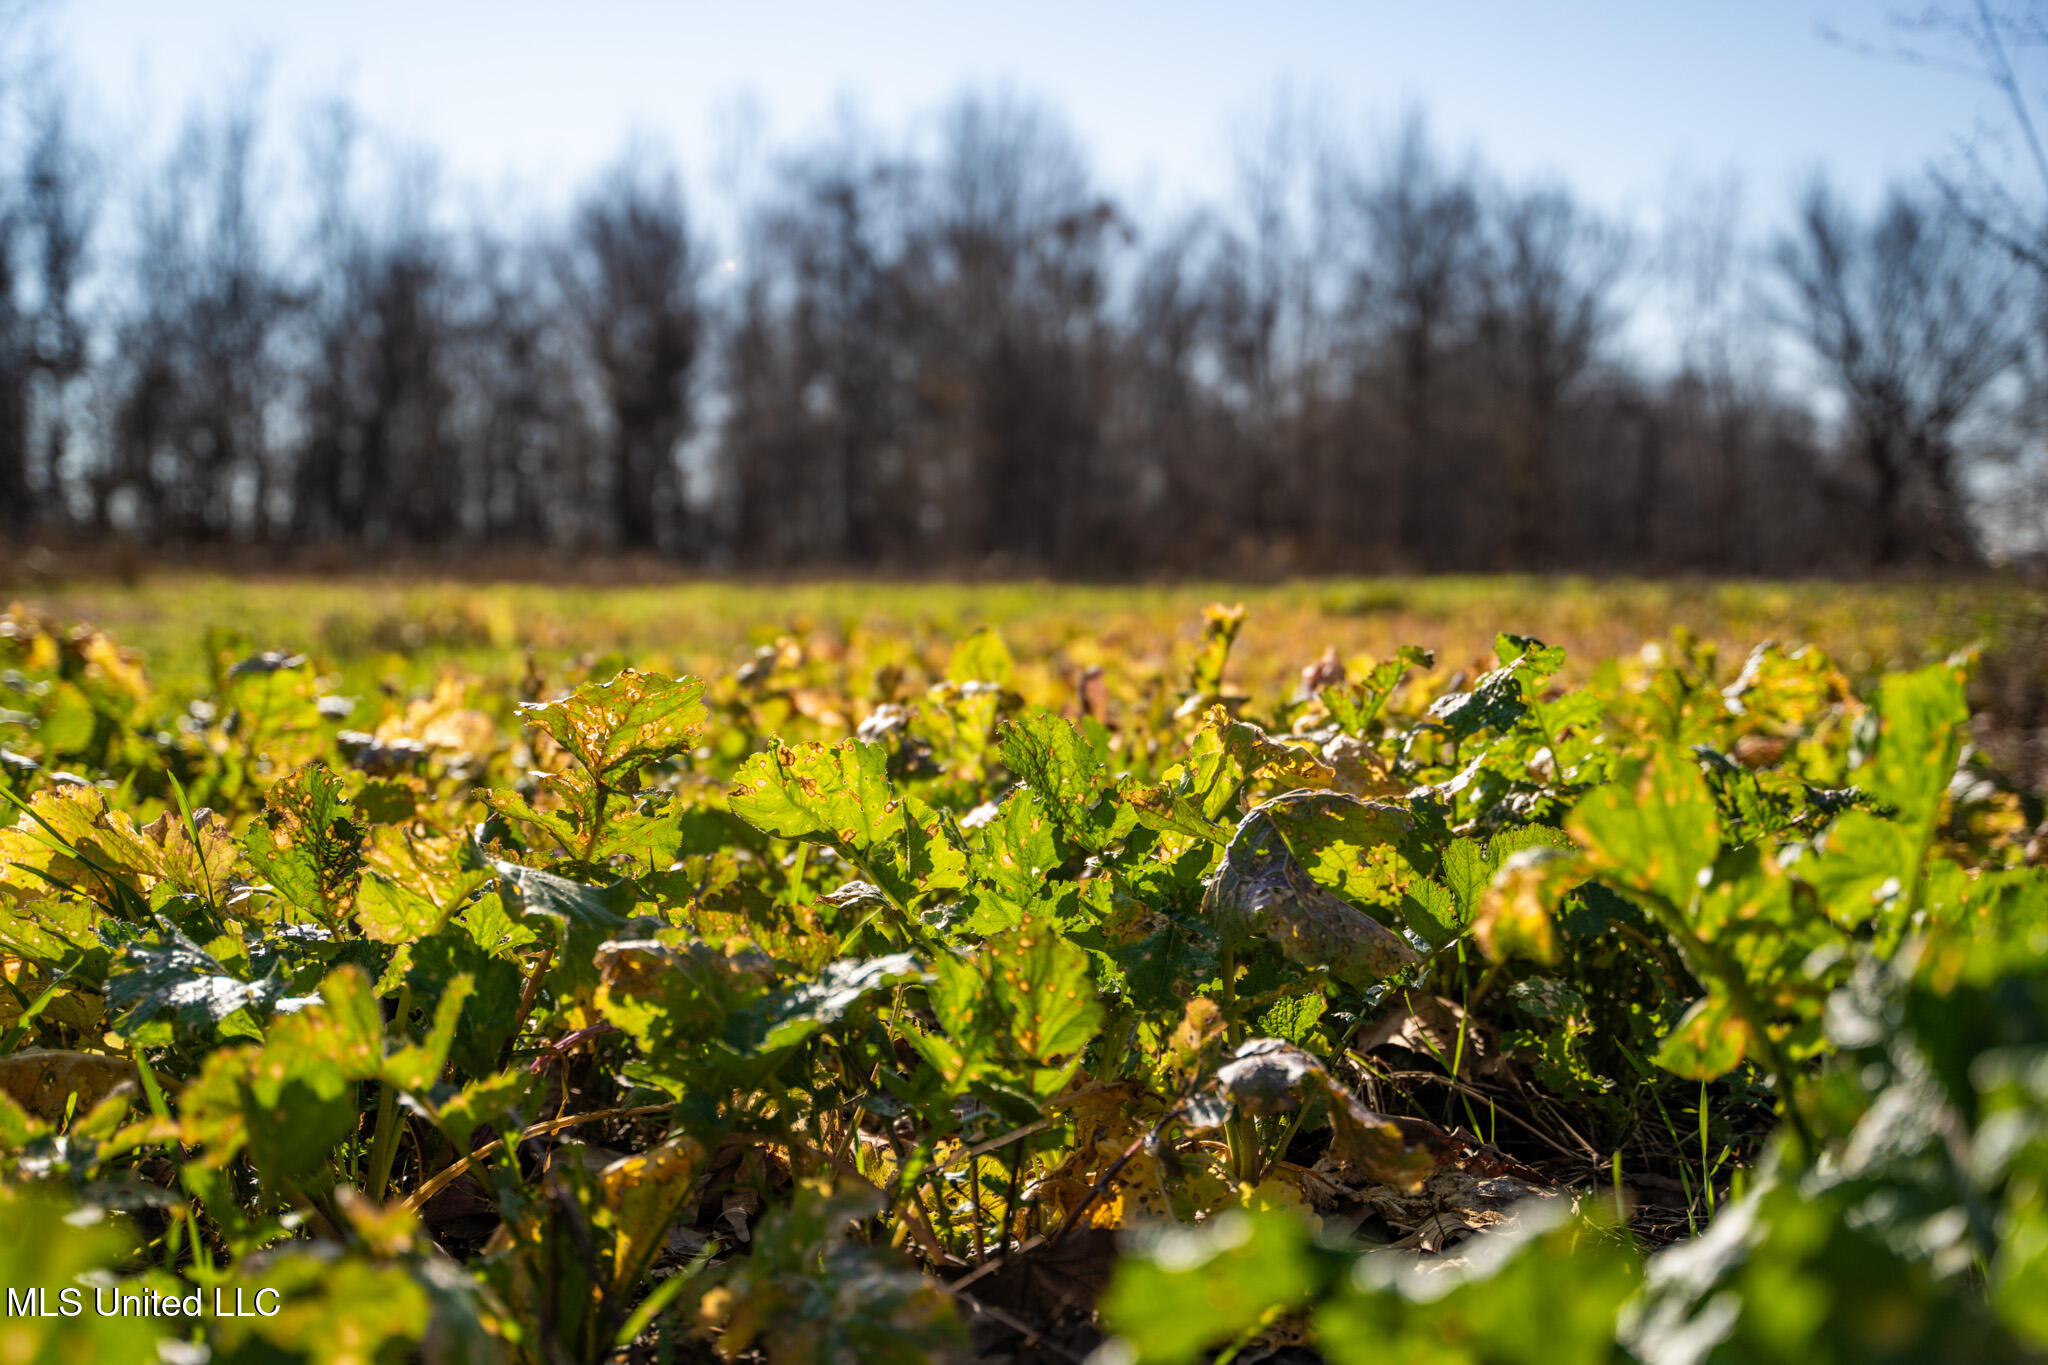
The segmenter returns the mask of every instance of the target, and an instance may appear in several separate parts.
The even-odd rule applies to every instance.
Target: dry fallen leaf
[[[1455,1062],[1460,1079],[1498,1075],[1507,1067],[1498,1038],[1489,1027],[1468,1017],[1460,1004],[1444,997],[1405,992],[1395,1008],[1359,1032],[1352,1045],[1362,1052],[1390,1044],[1438,1061],[1449,1072]]]
[[[0,1058],[0,1090],[27,1112],[50,1123],[63,1120],[69,1098],[76,1096],[76,1112],[81,1115],[122,1087],[138,1084],[135,1066],[126,1058],[61,1050],[30,1048]]]

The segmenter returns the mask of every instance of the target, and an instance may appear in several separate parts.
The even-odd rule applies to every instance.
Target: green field
[[[1140,587],[828,583],[588,588],[160,576],[139,584],[25,585],[0,629],[0,1220],[0,1285],[150,1295],[268,1294],[277,1315],[0,1318],[0,1359],[365,1362],[864,1361],[1318,1359],[1440,1363],[2036,1360],[2048,1346],[2048,905],[2035,770],[2043,599],[2014,585],[1687,584],[1515,578]]]
[[[887,635],[935,648],[980,625],[996,625],[1032,657],[1124,653],[1156,658],[1199,636],[1201,607],[1212,601],[1243,602],[1251,611],[1237,656],[1239,668],[1266,681],[1336,645],[1342,653],[1388,654],[1401,644],[1426,644],[1452,659],[1487,653],[1496,630],[1510,628],[1564,645],[1578,665],[1634,650],[1681,627],[1739,652],[1764,639],[1820,644],[1858,672],[1921,663],[1974,643],[1999,640],[2044,611],[2043,593],[1993,581],[1895,585],[1511,577],[1321,580],[1255,586],[1224,583],[1099,586],[1045,583],[939,584],[844,581],[735,584],[715,581],[593,587],[400,581],[376,577],[262,579],[164,572],[139,584],[18,584],[10,596],[61,619],[92,621],[144,653],[167,678],[204,672],[210,633],[220,646],[308,652],[332,667],[380,667],[411,678],[446,661],[495,672],[509,651],[532,648],[551,660],[593,653],[702,669],[729,667],[747,650],[786,634]]]

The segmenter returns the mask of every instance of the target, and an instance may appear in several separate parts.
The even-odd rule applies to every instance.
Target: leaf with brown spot
[[[1277,943],[1289,960],[1308,966],[1325,967],[1336,979],[1355,986],[1370,985],[1419,960],[1417,952],[1398,934],[1319,886],[1305,871],[1284,840],[1269,806],[1261,806],[1241,821],[1203,898],[1203,915],[1225,943],[1242,945],[1263,937]]]
[[[354,901],[363,864],[364,826],[342,794],[340,784],[322,763],[313,763],[273,785],[265,795],[266,813],[252,824],[244,841],[247,860],[292,905],[331,927],[341,922]]]
[[[1546,845],[1535,845],[1512,854],[1500,867],[1480,899],[1473,926],[1473,938],[1490,959],[1497,961],[1520,955],[1547,965],[1554,963],[1557,955],[1556,923],[1564,897],[1587,879],[1588,869],[1583,858],[1575,852]]]
[[[1335,784],[1336,774],[1333,768],[1321,761],[1314,749],[1278,740],[1256,725],[1233,718],[1225,708],[1218,706],[1209,711],[1204,723],[1216,731],[1226,751],[1243,770],[1247,779],[1270,778],[1289,788],[1328,788]]]
[[[638,1282],[665,1243],[666,1230],[707,1158],[704,1146],[693,1138],[681,1135],[648,1150],[613,1161],[599,1172],[599,1184],[614,1235],[609,1294],[623,1296]]]
[[[528,722],[542,729],[575,758],[596,782],[617,786],[634,768],[689,750],[709,718],[702,682],[691,677],[675,678],[626,668],[608,683],[583,686],[560,700],[523,706]]]

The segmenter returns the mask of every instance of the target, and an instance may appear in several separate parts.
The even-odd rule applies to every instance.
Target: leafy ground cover
[[[219,583],[175,609],[160,591],[68,590],[0,620],[0,1203],[0,1285],[44,1289],[53,1315],[0,1317],[5,1359],[604,1361],[609,1359],[1674,1361],[2035,1359],[2048,1338],[2048,881],[2038,869],[2043,803],[1988,742],[1984,678],[2011,678],[2013,594],[1702,587],[1649,595],[1496,584],[1503,617],[1586,650],[1478,628],[1479,585],[1303,585],[1205,609],[1184,590],[673,590],[577,599],[453,588],[393,601],[343,589],[268,589],[231,608]],[[102,1317],[94,1295],[206,1309]],[[1788,623],[1831,645],[1731,643]]]

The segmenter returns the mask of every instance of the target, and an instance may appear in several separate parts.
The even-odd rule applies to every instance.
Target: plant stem
[[[1255,1126],[1245,1115],[1234,1111],[1224,1125],[1224,1134],[1229,1153],[1233,1180],[1242,1184],[1256,1183],[1261,1163]],[[1243,1042],[1245,1030],[1237,1012],[1237,999],[1234,985],[1237,969],[1235,949],[1226,948],[1221,953],[1219,1004],[1225,1022],[1227,1043],[1234,1049]]]
[[[512,1050],[536,1002],[542,981],[552,962],[553,944],[543,944],[542,951],[525,983],[512,1029],[507,1037],[500,1059],[501,1065],[509,1059]]]
[[[397,1089],[389,1081],[380,1082],[379,1105],[371,1146],[369,1178],[363,1190],[376,1204],[383,1202],[397,1150],[396,1135],[398,1126]],[[402,1037],[408,1025],[411,1008],[411,990],[410,985],[400,984],[394,1022]]]
[[[1811,1160],[1820,1150],[1798,1102],[1795,1073],[1766,1026],[1766,1018],[1740,967],[1715,945],[1696,934],[1676,906],[1667,898],[1654,892],[1642,896],[1640,902],[1672,939],[1696,976],[1717,979],[1726,991],[1731,1005],[1749,1030],[1763,1056],[1761,1060],[1776,1082],[1787,1122],[1800,1145],[1802,1160]]]

